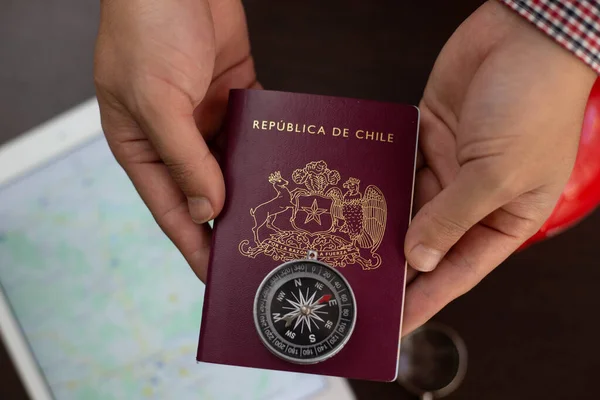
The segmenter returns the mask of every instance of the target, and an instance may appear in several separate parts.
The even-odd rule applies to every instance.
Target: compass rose
[[[296,320],[293,331],[300,325],[300,333],[304,333],[304,328],[308,329],[312,334],[312,328],[320,329],[317,320],[325,325],[325,322],[319,314],[326,318],[328,312],[321,310],[331,298],[330,294],[323,295],[314,301],[318,291],[316,289],[310,296],[310,288],[306,288],[306,295],[304,295],[302,289],[298,289],[298,297],[294,292],[292,295],[295,301],[288,299],[285,300],[292,306],[283,306],[282,308],[290,311],[278,320],[286,320],[286,327],[290,326],[294,319]]]
[[[332,267],[313,258],[308,258],[284,263],[270,272],[258,288],[254,305],[254,319],[259,336],[267,348],[274,354],[281,358],[294,363],[311,364],[330,358],[343,348],[351,336],[356,320],[356,305],[353,292],[343,275]],[[314,256],[309,251],[309,257]]]

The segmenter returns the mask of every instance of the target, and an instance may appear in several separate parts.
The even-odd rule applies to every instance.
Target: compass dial
[[[340,273],[326,264],[315,260],[306,259],[287,262],[274,269],[265,279],[259,288],[254,303],[255,322],[260,338],[268,349],[276,355],[288,361],[301,364],[313,364],[331,357],[341,350],[351,336],[356,320],[356,307],[354,295],[348,283]]]

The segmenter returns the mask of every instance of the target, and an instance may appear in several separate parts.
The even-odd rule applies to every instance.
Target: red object
[[[331,299],[331,295],[324,295],[320,300],[319,298],[318,304],[326,303],[327,302]]]
[[[523,249],[535,243],[559,234],[579,222],[591,213],[600,203],[600,78],[598,78],[593,86],[587,103],[576,161],[570,178],[552,214],[536,234],[524,243],[519,249]]]

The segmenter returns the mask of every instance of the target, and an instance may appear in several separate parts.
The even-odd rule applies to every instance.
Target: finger
[[[148,163],[124,163],[123,166],[140,196],[154,217],[160,227],[178,249],[194,272],[202,282],[206,282],[206,273],[211,242],[211,231],[208,224],[197,225],[191,219],[187,200],[178,186],[172,178],[166,166],[158,162],[150,162]]]
[[[221,170],[216,160],[196,126],[193,114],[194,107],[189,98],[178,90],[167,84],[155,81],[148,84],[145,92],[139,102],[140,117],[139,119],[141,127],[147,134],[163,162],[167,167],[172,178],[186,197],[191,218],[195,223],[204,223],[215,217],[222,210],[225,194],[225,189]]]
[[[419,272],[413,268],[409,266],[408,266],[407,270],[406,279],[406,285],[408,285],[414,281],[417,277],[419,274]]]
[[[433,172],[433,171],[426,166],[424,166],[417,174],[415,180],[415,185],[414,206],[413,215],[417,213],[421,208],[421,207],[437,195],[442,189],[440,184]],[[407,270],[406,286],[415,280],[419,272],[409,264]]]
[[[158,225],[180,251],[192,269],[201,280],[205,281],[211,238],[211,232],[208,225],[198,225],[193,222],[188,210],[186,197],[172,178],[166,166],[162,163],[159,155],[137,123],[133,119],[130,113],[112,99],[108,99],[100,95],[98,100],[101,111],[102,127],[105,132],[109,146],[115,157],[129,177],[140,196],[152,214]]]
[[[452,127],[440,116],[442,107],[434,108],[428,105],[424,98],[420,103],[421,115],[421,131],[419,141],[420,148],[423,153],[423,157],[426,166],[431,169],[442,187],[446,187],[454,180],[460,169],[460,166],[456,157],[457,150],[456,145],[456,137],[454,133],[456,126]]]
[[[426,166],[425,166],[416,174],[415,186],[414,213],[418,212],[419,209],[437,195],[442,189],[440,184],[433,172],[433,171]],[[409,265],[407,271],[406,285],[409,285],[417,277],[419,272]]]
[[[423,154],[421,150],[419,148],[417,151],[417,157],[415,165],[415,169],[417,172],[421,170],[421,169],[425,167],[425,162]]]
[[[461,240],[447,255],[435,271],[425,274],[421,274],[407,287],[403,323],[402,335],[406,335],[426,322],[450,302],[470,290],[498,265],[517,249],[521,242],[518,238],[504,234],[491,228],[478,224],[468,231]]]
[[[441,192],[442,186],[433,172],[430,168],[426,167],[417,173],[415,180],[414,202],[414,214],[416,214],[422,207],[433,199],[437,195]]]
[[[474,225],[482,219],[514,198],[513,193],[517,186],[509,179],[511,174],[499,166],[496,160],[477,160],[463,166],[453,182],[420,209],[410,224],[405,241],[405,253],[409,264],[418,270],[424,272],[433,270],[440,262],[451,247]]]

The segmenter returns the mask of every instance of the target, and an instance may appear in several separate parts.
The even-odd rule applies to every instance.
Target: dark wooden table
[[[435,319],[451,326],[459,332],[469,348],[469,368],[463,384],[449,399],[579,399],[596,398],[596,376],[600,371],[598,301],[600,212],[596,212],[574,229],[512,257],[469,293],[448,306]],[[259,79],[266,88],[368,98],[417,104],[436,55],[453,31],[482,1],[451,2],[438,0],[418,2],[346,0],[273,2],[248,0],[246,6]],[[0,4],[0,143],[93,95],[92,72],[92,53],[97,24],[98,2],[90,0],[30,0],[24,2],[4,0]],[[360,399],[412,399],[399,385],[352,381],[352,386]],[[0,347],[0,398],[15,399],[25,398],[23,389],[4,350]]]

